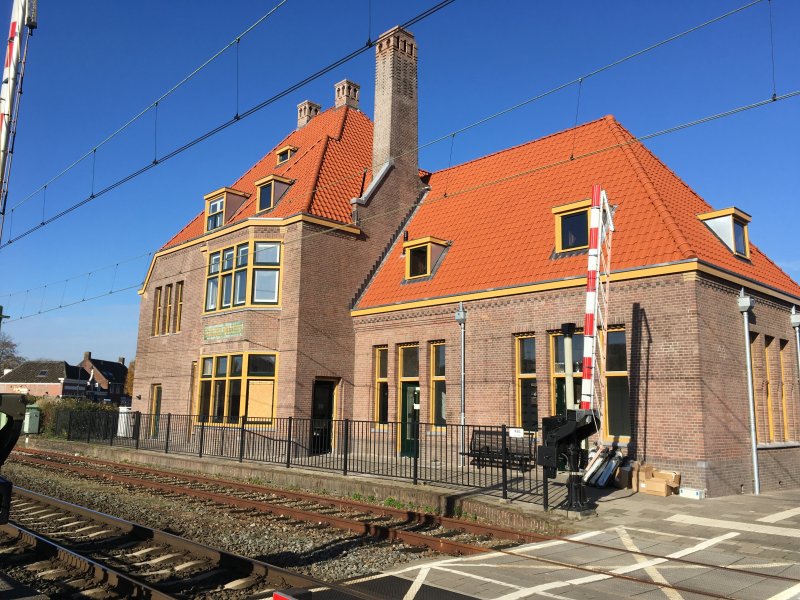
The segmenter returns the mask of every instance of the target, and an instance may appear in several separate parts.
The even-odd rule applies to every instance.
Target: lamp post
[[[760,488],[755,421],[754,394],[753,383],[752,361],[750,343],[749,314],[750,310],[754,307],[754,302],[751,297],[745,295],[743,287],[737,300],[739,309],[743,318],[747,381],[750,426],[751,448],[753,469],[754,487],[754,495],[760,495]]]
[[[463,302],[460,302],[457,310],[455,313],[455,319],[460,327],[460,425],[459,448],[460,465],[464,467],[465,435],[465,326],[467,318],[467,314],[463,306]]]
[[[800,313],[797,312],[795,306],[793,306],[792,311],[790,317],[791,324],[795,331],[798,365],[798,372],[800,375]]]

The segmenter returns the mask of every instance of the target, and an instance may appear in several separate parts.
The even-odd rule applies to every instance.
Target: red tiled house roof
[[[369,118],[360,111],[345,106],[329,109],[316,116],[303,127],[292,132],[229,187],[248,194],[248,198],[226,224],[237,223],[257,214],[256,182],[270,175],[275,175],[294,180],[293,184],[274,208],[259,215],[272,218],[282,218],[304,213],[343,223],[351,223],[351,199],[359,196],[370,180],[370,172],[365,173],[365,168],[371,167],[373,126]],[[200,237],[205,233],[204,210],[164,245],[163,249]],[[276,166],[276,152],[286,146],[294,146],[299,150],[286,162]]]
[[[610,204],[616,205],[612,268],[617,271],[697,259],[800,298],[800,287],[751,243],[750,262],[736,257],[696,216],[713,209],[610,116],[596,121],[432,174],[428,185],[432,188],[407,225],[410,240],[431,236],[453,242],[431,278],[414,282],[404,282],[405,266],[401,243],[396,243],[356,304],[356,310],[584,276],[588,262],[585,253],[555,256],[555,227],[551,208],[588,198],[593,183],[600,183],[608,193]]]

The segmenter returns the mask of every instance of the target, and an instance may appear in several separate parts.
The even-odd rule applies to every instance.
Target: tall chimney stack
[[[90,360],[91,358],[91,353],[90,351],[86,351],[85,353],[84,351],[84,360]]]
[[[125,357],[119,357],[117,362],[124,366],[125,364]]]
[[[360,86],[352,81],[345,79],[335,85],[335,107],[348,106],[355,109],[359,109],[359,98]]]
[[[306,100],[297,105],[298,110],[297,129],[300,129],[304,126],[315,116],[321,111],[321,106],[313,102]]]
[[[412,34],[398,26],[382,34],[376,44],[376,66],[373,153],[373,177],[389,159],[394,159],[394,169],[411,175],[418,182],[418,111],[417,88],[417,45]]]

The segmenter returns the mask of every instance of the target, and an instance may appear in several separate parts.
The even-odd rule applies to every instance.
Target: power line
[[[407,151],[395,158],[419,151],[443,141],[449,138],[451,142],[450,153],[450,160],[452,164],[452,151],[454,140],[456,135],[493,120],[535,102],[575,84],[579,85],[579,92],[576,109],[575,127],[578,123],[578,112],[580,105],[580,87],[585,79],[594,76],[665,45],[763,2],[763,0],[754,1],[712,18],[692,27],[611,62],[539,94],[533,96],[513,105],[418,146]],[[335,187],[356,177],[362,177],[366,173],[372,170],[370,164],[355,172],[344,176],[325,185],[314,187],[312,194],[322,190]],[[426,17],[439,9],[438,4],[403,25],[404,28]],[[60,283],[60,279],[51,283]],[[94,272],[101,270],[96,268]]]
[[[149,171],[153,168],[182,153],[200,143],[225,130],[232,125],[250,116],[328,73],[354,59],[373,47],[375,42],[371,42],[356,49],[303,79],[259,103],[244,112],[233,117],[166,154],[160,158],[156,156],[152,162],[124,176],[113,183],[12,238],[0,246],[0,250],[72,212],[80,207]],[[407,28],[434,14],[456,0],[443,0],[399,26]],[[71,169],[92,153],[90,151],[67,169]],[[158,105],[158,100],[143,112],[147,112]],[[26,200],[34,195],[44,188],[40,188],[27,197]],[[12,214],[19,205],[11,208]]]
[[[633,136],[627,141],[589,151],[579,155],[513,173],[498,179],[465,188],[426,200],[424,205],[427,205],[477,190],[504,183],[515,179],[573,163],[577,161],[647,140],[664,136],[761,107],[800,96],[800,89],[772,97],[700,118],[641,136]],[[141,287],[144,281],[122,288],[52,308],[10,319],[9,322],[19,321],[25,319],[125,291]],[[285,245],[297,243],[317,235],[322,235],[349,226],[343,224],[333,226],[326,230],[307,234]],[[166,279],[175,278],[195,271],[207,269],[207,264],[189,269],[182,269],[171,275],[162,277]],[[400,212],[399,208],[375,214],[371,218],[377,218]]]

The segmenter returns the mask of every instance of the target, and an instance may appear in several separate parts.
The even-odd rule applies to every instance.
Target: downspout
[[[754,495],[760,495],[760,488],[755,421],[754,396],[752,361],[750,341],[749,314],[754,305],[753,300],[744,294],[744,288],[742,288],[738,301],[738,306],[743,318],[747,381],[750,427],[751,447],[754,483]]]
[[[798,376],[800,376],[800,313],[797,312],[795,306],[793,306],[790,318],[791,324],[795,331],[796,345],[797,358],[798,366]]]

